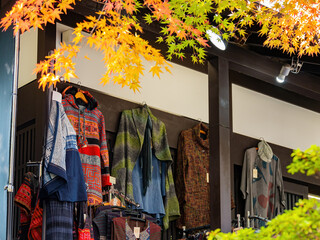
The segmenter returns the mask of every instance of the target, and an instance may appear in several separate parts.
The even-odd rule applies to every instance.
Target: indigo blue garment
[[[162,195],[163,195],[162,190],[162,179],[160,172],[160,162],[153,153],[152,158],[152,179],[148,187],[144,196],[143,193],[143,177],[142,170],[140,164],[140,159],[137,161],[132,173],[133,193],[135,202],[140,204],[139,208],[146,212],[150,214],[155,214],[157,219],[159,220],[165,215],[165,211],[164,206]],[[162,171],[163,174],[166,171]]]
[[[62,185],[58,190],[57,189],[56,195],[59,201],[77,202],[80,201],[87,201],[87,195],[85,182],[80,157],[78,150],[70,149],[69,148],[66,152],[66,156],[67,178],[67,184]]]
[[[67,116],[61,103],[53,100],[51,105],[50,114],[47,132],[46,145],[44,155],[44,162],[43,185],[40,194],[40,198],[45,199],[57,199],[60,201],[67,201],[71,202],[82,201],[86,201],[87,199],[86,187],[84,177],[80,156],[77,145],[76,133]]]
[[[66,202],[62,202],[51,199],[46,201],[46,240],[69,240],[73,239],[73,211],[74,203]]]

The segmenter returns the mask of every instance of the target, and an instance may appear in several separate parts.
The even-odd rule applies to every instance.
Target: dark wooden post
[[[231,171],[230,148],[230,133],[231,129],[230,114],[230,95],[229,72],[229,65],[227,59],[220,57],[218,57],[209,61],[208,66],[209,88],[209,99],[210,153],[210,211],[211,225],[212,229],[221,228],[222,232],[231,232]]]

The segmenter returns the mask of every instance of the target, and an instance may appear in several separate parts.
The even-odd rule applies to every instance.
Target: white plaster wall
[[[37,28],[35,31],[33,28],[29,30],[31,31],[27,31],[22,34],[20,38],[20,44],[19,65],[18,87],[21,87],[32,81],[36,79],[36,74],[33,74],[33,70],[35,69],[37,61],[38,36],[38,32]]]
[[[232,87],[232,92],[233,128],[233,132],[259,139],[262,136],[266,141],[290,148],[299,148],[303,150],[310,147],[310,145],[315,144],[320,145],[320,114],[288,103],[233,84]]]
[[[200,119],[204,122],[208,122],[208,77],[207,75],[173,63],[170,63],[174,66],[170,69],[172,74],[165,72],[160,75],[160,79],[148,72],[151,66],[148,62],[144,62],[146,71],[141,78],[141,87],[140,92],[135,93],[127,87],[122,88],[119,84],[114,85],[112,81],[104,86],[99,82],[105,72],[104,65],[102,61],[102,54],[82,43],[80,53],[75,61],[76,65],[76,75],[80,78],[71,80],[76,83],[80,81],[81,85],[96,89],[107,94],[131,101],[140,103],[145,102],[150,106],[164,111],[196,119]],[[57,47],[61,40],[61,32],[71,29],[65,25],[57,24]],[[89,57],[90,60],[86,59],[85,56]]]

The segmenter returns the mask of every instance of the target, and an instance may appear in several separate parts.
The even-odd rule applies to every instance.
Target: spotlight
[[[224,51],[225,50],[226,50],[227,45],[227,41],[224,40],[221,36],[222,35],[219,35],[211,30],[207,30],[206,33],[207,33],[212,44],[216,46],[219,49]]]
[[[278,76],[276,78],[277,82],[282,83],[285,81],[285,77],[289,75],[291,68],[292,67],[288,64],[284,65],[283,65]]]

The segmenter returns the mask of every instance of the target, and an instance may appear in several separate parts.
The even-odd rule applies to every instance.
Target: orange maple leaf
[[[196,39],[202,46],[206,47],[210,47],[209,46],[207,43],[209,41],[201,37],[199,37]]]

